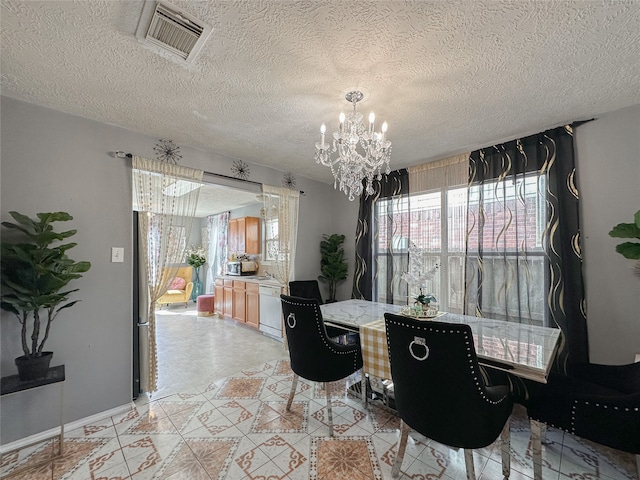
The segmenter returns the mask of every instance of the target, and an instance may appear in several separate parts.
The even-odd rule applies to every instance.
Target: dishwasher
[[[263,284],[259,284],[260,308],[259,306],[260,316],[260,323],[259,328],[263,333],[282,341],[282,310],[280,297],[281,291],[281,287],[277,286]]]

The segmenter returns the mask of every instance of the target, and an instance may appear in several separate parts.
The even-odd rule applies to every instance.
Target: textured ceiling
[[[394,1],[249,1],[219,0],[206,2],[174,1],[179,7],[213,26],[213,32],[192,66],[136,41],[135,32],[144,1],[29,1],[1,0],[1,36],[2,94],[8,96],[220,154],[331,183],[330,171],[312,160],[321,122],[327,123],[329,132],[336,128],[338,113],[349,110],[344,93],[357,88],[366,94],[358,109],[366,116],[372,110],[389,124],[388,138],[392,141],[391,169],[418,164],[550,128],[566,122],[588,118],[640,102],[640,2],[636,1]]]

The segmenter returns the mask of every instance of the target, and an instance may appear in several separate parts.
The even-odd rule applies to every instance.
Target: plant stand
[[[1,378],[0,396],[17,394],[31,389],[38,388],[57,383],[60,383],[60,432],[19,447],[2,453],[1,457],[2,461],[7,455],[19,450],[41,443],[48,440],[58,438],[59,447],[57,455],[54,455],[39,462],[13,470],[0,478],[5,479],[12,478],[19,474],[45,464],[64,455],[64,425],[63,416],[64,400],[63,389],[65,378],[65,365],[58,365],[60,366],[50,367],[45,377],[34,380],[21,381],[18,374]]]

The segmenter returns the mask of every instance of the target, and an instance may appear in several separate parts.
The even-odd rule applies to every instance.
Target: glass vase
[[[195,273],[193,283],[193,288],[191,296],[191,301],[196,302],[198,296],[203,294],[203,285],[199,278],[199,273],[200,267],[194,267],[194,271]]]

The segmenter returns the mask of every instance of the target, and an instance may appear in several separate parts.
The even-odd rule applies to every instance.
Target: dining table
[[[419,318],[424,321],[435,321],[470,325],[479,364],[507,372],[514,375],[545,384],[554,359],[560,336],[560,329],[509,321],[444,312],[438,312],[434,318]],[[365,374],[379,378],[391,380],[391,376],[385,326],[384,313],[402,314],[408,310],[406,306],[353,299],[321,305],[321,310],[325,323],[349,330],[359,332],[363,358],[363,385]]]

